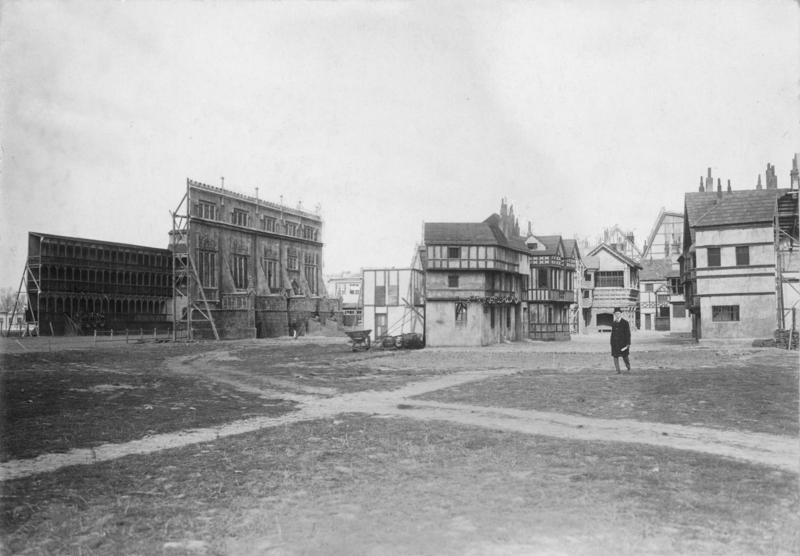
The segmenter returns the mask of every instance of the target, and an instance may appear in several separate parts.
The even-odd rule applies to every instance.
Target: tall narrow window
[[[736,266],[746,266],[750,264],[749,251],[749,246],[736,246]]]
[[[375,279],[374,300],[375,306],[386,306],[386,293],[385,272],[379,271],[374,273]]]
[[[299,270],[298,252],[296,248],[291,248],[291,247],[287,249],[287,266],[288,270],[294,271]]]
[[[312,294],[317,295],[318,269],[318,255],[315,253],[304,253],[304,275],[308,284]]]
[[[216,253],[209,251],[199,251],[198,264],[198,272],[201,284],[205,287],[209,288],[213,288],[217,286],[216,275]]]
[[[232,271],[234,286],[237,289],[246,289],[248,286],[248,257],[245,255],[232,255]]]
[[[722,250],[718,247],[707,247],[708,267],[717,267],[721,266],[721,256],[720,251]]]
[[[467,322],[467,304],[462,302],[458,302],[455,306],[455,322],[456,326],[466,326]]]
[[[278,287],[278,264],[277,260],[268,259],[266,263],[266,268],[268,287],[272,290],[276,290]]]

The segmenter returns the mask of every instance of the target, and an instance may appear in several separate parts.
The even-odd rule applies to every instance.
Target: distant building
[[[576,302],[575,287],[576,260],[574,256],[576,245],[568,252],[560,235],[533,235],[530,231],[525,243],[529,250],[530,270],[530,285],[527,298],[529,324],[528,331],[529,338],[543,340],[569,340],[572,329],[572,305]]]
[[[176,225],[171,246],[176,252],[176,281],[179,286],[176,302],[182,309],[178,323],[205,337],[216,329],[220,337],[231,338],[280,336],[305,332],[310,318],[323,319],[333,311],[322,278],[323,252],[322,234],[323,222],[319,215],[187,179],[187,193],[184,200],[188,216],[183,226]],[[183,310],[191,305],[192,311]]]
[[[571,333],[576,334],[582,331],[582,288],[581,288],[584,269],[584,265],[579,247],[579,243],[577,239],[562,239],[564,246],[566,257],[575,261],[575,266],[573,274],[573,301],[569,306],[570,313]]]
[[[613,309],[619,306],[632,328],[639,326],[636,320],[639,297],[639,272],[642,267],[638,262],[617,249],[618,245],[613,246],[602,242],[590,251],[585,259],[586,268],[582,283],[582,301],[584,308],[584,323],[587,329],[600,330],[608,330],[613,320]]]
[[[762,186],[760,174],[756,188],[748,190],[723,189],[719,178],[715,191],[710,168],[704,184],[702,177],[699,191],[685,194],[683,249],[681,260],[686,299],[692,315],[693,332],[697,339],[771,337],[780,324],[782,313],[781,303],[793,289],[792,282],[782,283],[782,276],[796,274],[796,257],[789,256],[777,265],[780,241],[784,240],[788,253],[797,242],[797,190],[778,189],[774,166],[767,164],[766,186]]]
[[[663,207],[659,213],[645,243],[640,260],[659,260],[668,259],[676,264],[682,252],[683,242],[683,214],[679,212],[666,211]]]
[[[170,250],[34,232],[29,232],[28,257],[25,274],[28,302],[27,321],[38,325],[39,331],[43,335],[85,334],[97,330],[103,331],[146,330],[161,329],[162,333],[173,324],[168,318],[169,302],[172,297],[172,255]]]
[[[528,247],[519,235],[519,227],[512,211],[503,200],[500,215],[494,214],[481,223],[426,223],[424,229],[425,259],[425,337],[427,346],[457,346],[486,345],[499,342],[519,340],[525,337],[523,309],[523,299],[527,292],[530,268]]]
[[[350,273],[344,272],[327,278],[327,288],[328,296],[341,300],[341,312],[343,316],[343,324],[346,326],[358,326],[362,321],[362,283],[363,275],[360,273]]]
[[[617,224],[608,228],[604,229],[601,243],[630,259],[638,262],[642,257],[642,253],[636,245],[634,233],[630,231],[624,231]]]
[[[644,330],[687,332],[691,331],[691,318],[686,309],[680,277],[679,259],[683,243],[683,214],[676,212],[669,212],[662,208],[657,216],[642,252],[640,280],[639,326]]]
[[[389,336],[397,336],[408,333],[416,333],[423,335],[425,331],[425,306],[424,302],[425,276],[421,268],[363,269],[363,329],[371,331],[370,337],[373,342],[379,342]]]

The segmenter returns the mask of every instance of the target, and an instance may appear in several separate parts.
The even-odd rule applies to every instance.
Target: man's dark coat
[[[628,321],[622,318],[618,321],[612,322],[612,328],[610,341],[612,356],[615,357],[620,357],[629,353],[630,349],[624,351],[620,351],[625,347],[630,345],[631,338],[630,333],[630,329]]]

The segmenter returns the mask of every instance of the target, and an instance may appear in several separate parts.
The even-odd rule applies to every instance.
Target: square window
[[[448,287],[453,288],[457,288],[459,285],[459,276],[457,275],[448,275]]]
[[[451,259],[459,259],[461,256],[461,248],[459,247],[448,247],[448,258]]]
[[[749,255],[749,246],[736,246],[736,266],[746,266],[750,264]]]

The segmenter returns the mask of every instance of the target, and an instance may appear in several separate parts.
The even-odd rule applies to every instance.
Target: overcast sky
[[[378,266],[408,266],[424,222],[475,222],[499,210],[501,196],[513,204],[523,230],[530,219],[535,233],[594,236],[613,223],[634,231],[641,245],[661,208],[682,210],[684,192],[695,191],[707,167],[735,189],[752,188],[768,162],[775,164],[780,186],[787,186],[792,153],[800,151],[799,89],[800,29],[798,4],[790,1],[585,1],[431,2],[5,2],[0,5],[0,69],[2,73],[2,205],[0,286],[17,286],[24,269],[28,230],[166,248],[170,214],[183,195],[187,177],[238,191],[294,206],[323,207],[326,273]]]

